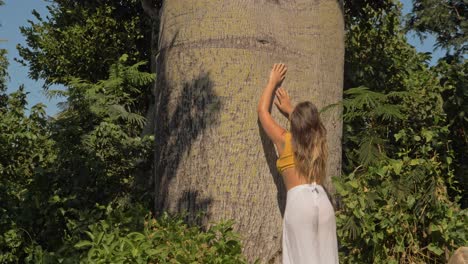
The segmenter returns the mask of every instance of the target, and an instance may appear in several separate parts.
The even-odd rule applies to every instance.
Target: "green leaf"
[[[406,137],[406,133],[404,129],[401,130],[397,133],[394,135],[396,141],[398,142],[401,138]]]
[[[430,244],[429,244],[427,248],[432,252],[437,255],[441,255],[444,251],[439,247],[432,243]]]
[[[429,130],[423,129],[421,133],[426,140],[426,142],[427,142],[431,141],[434,135],[434,133],[433,132]]]
[[[414,204],[415,202],[415,198],[412,196],[408,196],[406,200],[407,200],[407,204],[410,209]]]
[[[351,187],[356,188],[358,188],[359,185],[357,180],[355,179],[348,182],[348,183]]]
[[[394,170],[396,174],[400,174],[401,172],[401,170],[403,165],[403,161],[401,160],[392,160],[390,165],[393,170]]]
[[[74,245],[74,247],[79,248],[88,247],[93,246],[93,243],[89,241],[85,240],[81,240],[83,241],[80,241]]]

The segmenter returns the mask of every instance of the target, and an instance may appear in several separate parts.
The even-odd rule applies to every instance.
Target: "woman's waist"
[[[304,185],[303,187],[315,185],[319,185],[320,184],[314,181],[312,182],[308,182],[308,180],[297,171],[295,167],[287,169],[282,173],[282,174],[285,185],[288,191],[298,186]],[[309,179],[312,180],[314,179]]]
[[[287,192],[287,195],[289,195],[295,192],[306,189],[306,190],[315,191],[318,193],[321,192],[325,192],[323,186],[315,182],[311,182],[313,183],[299,184],[295,185],[290,188]]]

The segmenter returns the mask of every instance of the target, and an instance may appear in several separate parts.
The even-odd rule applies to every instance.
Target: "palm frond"
[[[367,166],[374,162],[378,161],[378,160],[384,156],[383,148],[380,146],[383,146],[385,142],[384,140],[376,136],[370,135],[363,138],[360,143],[358,151],[359,159],[360,163],[365,166]]]
[[[402,114],[401,109],[402,107],[399,105],[385,104],[383,104],[378,107],[374,108],[371,112],[371,116],[372,115],[376,117],[380,117],[383,121],[400,120],[406,117]]]
[[[409,94],[406,92],[394,92],[387,94],[371,91],[367,87],[359,86],[361,87],[351,88],[344,92],[346,96],[350,97],[343,100],[344,111],[344,121],[351,121],[360,118],[376,119],[380,118],[385,121],[394,120],[399,120],[404,118],[404,116],[401,112],[401,106],[399,105],[390,103],[390,98],[397,97],[404,97]]]
[[[145,125],[146,121],[145,117],[136,113],[129,112],[121,105],[114,104],[109,107],[109,113],[115,117],[116,118],[121,118],[126,121],[132,124],[134,124],[141,128]]]

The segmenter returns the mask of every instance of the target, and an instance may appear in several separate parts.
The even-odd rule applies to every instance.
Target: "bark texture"
[[[159,49],[157,68],[155,123],[156,150],[155,155],[155,196],[156,211],[188,212],[190,220],[195,220],[195,216],[203,211],[203,217],[196,219],[203,224],[224,219],[235,219],[236,227],[243,237],[244,251],[251,261],[258,258],[264,263],[281,263],[281,244],[282,216],[285,206],[286,192],[275,165],[277,157],[274,147],[259,126],[256,110],[257,102],[266,83],[272,65],[276,62],[286,63],[288,67],[288,76],[283,84],[295,102],[310,100],[320,108],[342,100],[344,49],[344,28],[342,6],[337,0],[236,0],[170,0],[164,2],[161,11]],[[328,176],[339,175],[341,168],[341,143],[342,123],[339,109],[333,109],[323,114],[328,134],[329,153]],[[283,126],[287,127],[287,120],[274,108],[273,115]],[[331,193],[335,192],[328,181],[326,186]]]

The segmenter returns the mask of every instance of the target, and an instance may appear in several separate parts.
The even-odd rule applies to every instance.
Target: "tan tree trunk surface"
[[[283,85],[289,92],[295,103],[309,99],[320,108],[342,100],[344,49],[344,28],[342,6],[337,0],[286,1],[282,0],[245,1],[225,0],[167,0],[162,7],[157,72],[155,122],[156,152],[155,159],[156,211],[180,212],[188,211],[191,219],[199,212],[205,212],[205,216],[197,220],[205,224],[224,219],[235,219],[235,229],[243,236],[244,253],[252,260],[259,258],[264,263],[280,263],[281,255],[282,215],[284,211],[286,194],[281,177],[276,170],[276,151],[259,126],[256,110],[259,97],[267,81],[271,67],[276,62],[287,63],[288,75]],[[328,134],[329,153],[328,176],[339,175],[341,168],[341,142],[342,124],[339,109],[334,109],[323,114]],[[287,120],[274,108],[273,115],[283,126],[287,127]],[[329,182],[325,185],[333,193]]]

